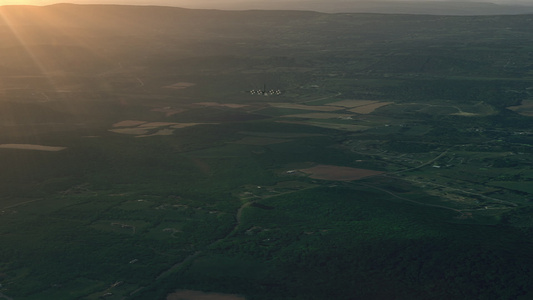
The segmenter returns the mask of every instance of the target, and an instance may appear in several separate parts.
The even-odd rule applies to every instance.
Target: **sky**
[[[242,3],[244,6],[246,3],[261,2],[303,2],[306,0],[223,0],[0,0],[0,5],[47,5],[57,3],[75,3],[98,4],[105,3],[126,4],[141,4],[148,5],[159,2],[160,3],[168,3],[168,5],[178,6],[183,5],[208,5],[210,4],[217,5],[225,2],[230,3]],[[408,0],[405,2],[421,2],[419,1],[432,2],[482,2],[500,4],[527,4],[532,2],[532,0]],[[344,2],[394,2],[405,1],[403,0],[341,0]],[[320,0],[314,2],[333,2],[336,0]]]
[[[111,4],[134,5],[155,5],[176,6],[190,8],[216,8],[227,7],[247,9],[257,7],[266,3],[279,5],[281,7],[285,3],[289,5],[301,4],[305,2],[324,5],[331,3],[339,2],[353,4],[362,2],[366,3],[391,2],[437,2],[444,3],[449,2],[470,4],[477,2],[492,3],[502,5],[533,5],[533,0],[0,0],[0,5],[48,5],[58,3],[98,4]]]

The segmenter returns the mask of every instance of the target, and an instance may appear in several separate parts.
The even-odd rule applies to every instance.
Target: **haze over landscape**
[[[518,2],[489,3],[441,1],[416,2],[284,1],[114,1],[117,5],[87,0],[85,4],[38,2],[0,6],[0,300],[106,299],[229,300],[415,300],[533,300],[533,16]]]
[[[203,9],[243,10],[256,9],[281,10],[307,10],[338,13],[343,12],[399,13],[413,14],[470,15],[503,14],[521,14],[533,12],[533,2],[526,0],[499,0],[487,1],[465,0],[414,0],[408,1],[398,0],[302,0],[265,1],[259,0],[139,0],[66,0],[62,1],[52,0],[1,0],[0,5],[17,5],[21,4],[32,5],[47,5],[59,3],[94,4],[146,5],[171,6],[188,8]]]

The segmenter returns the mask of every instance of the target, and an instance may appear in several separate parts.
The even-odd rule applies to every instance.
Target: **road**
[[[235,214],[236,223],[233,229],[227,234],[223,237],[215,241],[204,247],[204,250],[199,250],[188,256],[183,260],[176,263],[166,270],[159,274],[156,278],[158,280],[163,278],[178,270],[183,266],[193,261],[205,251],[205,250],[210,248],[223,241],[231,236],[237,231],[241,224],[242,214],[245,208],[250,206],[257,201],[257,199],[253,201],[248,201],[242,204],[237,211],[236,216]],[[314,188],[317,186],[312,186],[301,189],[277,194],[268,196],[258,199],[261,200],[288,194]],[[145,288],[140,288],[130,293],[130,297],[140,291]]]
[[[176,263],[166,270],[160,273],[155,279],[159,280],[163,278],[178,270],[183,266],[191,262],[204,252],[202,250],[198,250],[184,259]],[[236,224],[232,230],[225,236],[215,241],[204,247],[204,251],[209,248],[224,240],[233,234],[237,230],[241,223],[241,219],[242,211],[247,207],[251,205],[255,201],[251,201],[242,204],[239,208],[236,214]],[[141,291],[146,287],[142,287],[129,294],[132,296]]]

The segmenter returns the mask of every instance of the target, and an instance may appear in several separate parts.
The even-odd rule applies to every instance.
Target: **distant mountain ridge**
[[[378,1],[364,0],[360,1],[334,0],[325,1],[321,0],[282,1],[240,0],[218,1],[199,0],[195,2],[175,0],[65,0],[65,2],[77,4],[108,4],[131,5],[146,5],[180,7],[198,9],[241,10],[296,10],[313,11],[329,13],[376,13],[399,14],[457,15],[502,15],[525,14],[533,13],[533,3],[523,2],[515,2],[516,4],[470,1],[396,1],[392,0]],[[57,2],[56,0],[43,0],[40,5],[45,5]]]
[[[509,5],[507,4],[498,4],[490,2],[462,1],[396,1],[392,0],[378,1],[365,0],[359,1],[335,0],[326,1],[318,0],[286,1],[240,1],[228,2],[217,4],[213,3],[205,4],[200,3],[189,7],[194,8],[240,9],[238,7],[245,7],[249,9],[284,10],[306,10],[330,13],[376,13],[399,14],[419,14],[442,15],[488,15],[533,13],[533,3],[528,5],[524,4]],[[176,1],[158,0],[167,5],[171,5]]]
[[[533,13],[533,3],[518,0],[512,4],[505,2],[495,3],[491,2],[447,0],[431,1],[418,1],[414,0],[408,1],[401,1],[389,0],[379,1],[365,0],[359,1],[337,0],[289,0],[273,1],[251,0],[233,0],[223,1],[199,0],[194,2],[177,0],[67,0],[63,1],[53,0],[41,0],[38,5],[49,5],[61,2],[76,4],[106,4],[177,7],[196,9],[241,10],[292,10],[313,11],[327,13],[370,13],[403,14],[450,15],[464,16],[471,15],[506,15],[529,14]],[[3,0],[0,6],[12,4],[9,0]]]
[[[39,73],[39,67],[32,63],[31,53],[50,63],[46,70],[70,70],[84,68],[89,74],[99,67],[95,61],[105,65],[118,59],[134,64],[139,64],[141,60],[151,60],[145,64],[152,64],[154,60],[160,60],[162,65],[168,64],[168,60],[223,56],[234,57],[247,56],[250,52],[272,56],[297,55],[298,51],[304,51],[311,40],[317,45],[336,45],[336,51],[353,43],[358,44],[378,40],[387,42],[410,40],[419,41],[421,35],[434,46],[450,39],[455,46],[467,47],[470,39],[488,35],[492,39],[511,39],[518,45],[524,43],[523,36],[530,33],[532,15],[482,16],[471,17],[460,16],[350,13],[332,14],[309,11],[283,10],[274,11],[262,10],[250,10],[244,11],[193,9],[160,6],[56,4],[47,6],[0,6],[0,41],[0,71],[14,75],[30,72]],[[528,67],[531,61],[526,51],[521,62],[515,64]],[[451,36],[439,36],[444,30],[454,32]],[[56,59],[60,50],[62,59]]]

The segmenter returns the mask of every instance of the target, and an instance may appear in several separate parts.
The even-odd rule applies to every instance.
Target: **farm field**
[[[520,114],[527,116],[533,116],[533,100],[526,100],[522,101],[521,105],[517,106],[512,106],[508,108]]]
[[[530,62],[533,37],[529,15],[464,17],[297,12],[189,10],[162,7],[56,5],[41,7],[0,7],[0,192],[0,299],[225,299],[229,300],[304,299],[529,299],[533,297],[533,189],[533,120],[528,112],[532,101]],[[266,86],[281,93],[250,93]]]

